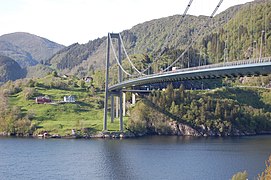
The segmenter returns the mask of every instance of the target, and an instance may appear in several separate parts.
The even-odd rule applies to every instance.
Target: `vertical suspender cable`
[[[219,63],[219,59],[218,61],[219,57],[218,59],[219,49],[219,28],[217,32],[216,43],[216,63]]]
[[[213,12],[209,18],[205,23],[203,27],[200,30],[197,35],[193,40],[192,38],[192,42],[187,46],[185,50],[173,63],[163,70],[164,71],[166,71],[171,68],[174,64],[180,60],[181,57],[182,59],[182,57],[196,41],[199,37],[202,32],[209,23],[214,16],[217,11],[222,3],[223,1],[224,0],[220,0],[218,4]]]
[[[252,2],[250,2],[250,18],[251,32],[251,39],[252,53],[252,58],[254,58],[254,48],[253,33],[253,27],[252,12],[253,9]]]
[[[229,56],[229,16],[227,12],[226,17],[226,26],[227,24],[226,31],[226,39],[225,43],[224,56],[224,63],[227,62],[228,62]]]
[[[131,74],[126,71],[125,70],[121,64],[120,63],[118,59],[114,48],[113,45],[112,39],[110,35],[109,35],[111,47],[113,51],[114,56],[118,65],[125,74],[129,76],[133,76]]]
[[[264,51],[265,49],[264,54],[264,58],[266,56],[267,50],[267,38],[266,40],[267,36],[267,28],[268,14],[267,4],[267,0],[265,0],[265,4],[264,8],[265,6],[264,17]]]
[[[230,61],[233,61],[235,58],[235,46],[234,48],[235,44],[234,42],[235,40],[236,31],[235,33],[236,29],[236,20],[237,16],[235,15],[237,15],[236,11],[235,13],[232,20],[233,27],[232,34],[233,32],[231,39],[231,50],[232,48],[231,54]]]
[[[228,39],[229,35],[228,36],[229,29],[228,31],[229,27],[229,18],[227,13],[226,16],[226,38],[225,42],[224,57],[224,63],[227,62],[228,62],[228,49],[229,37]]]
[[[149,64],[147,68],[141,71],[141,75],[142,74],[148,70],[152,65],[154,63],[158,60],[158,56],[159,57],[163,54],[164,50],[164,49],[166,45],[169,41],[169,37],[167,36],[166,40],[167,40],[165,44],[162,48],[160,52],[153,62]],[[191,7],[193,0],[190,0],[182,16],[182,18],[180,22],[178,23],[181,24],[183,22],[190,7]]]
[[[135,66],[132,62],[127,52],[125,46],[124,48],[124,44],[120,33],[119,32],[119,37],[124,51],[127,58],[132,67],[138,74],[142,74]]]
[[[240,12],[241,6],[239,6],[238,9],[237,19],[238,25],[238,33],[237,31],[238,37],[238,49],[237,53],[238,51],[237,58],[239,61],[241,59],[241,55],[240,57],[242,51],[241,49],[241,45],[240,41],[241,43],[240,38],[241,38],[240,27],[242,26],[243,20],[242,22],[243,18],[241,19],[240,20],[241,15],[240,17]]]

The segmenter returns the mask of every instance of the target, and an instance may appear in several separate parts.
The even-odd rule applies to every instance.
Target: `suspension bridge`
[[[158,58],[162,55],[162,50],[160,53],[146,69],[140,70],[135,67],[126,50],[120,33],[109,33],[107,41],[106,69],[105,82],[104,121],[103,131],[107,131],[107,125],[108,103],[109,97],[111,97],[111,123],[114,119],[114,114],[120,118],[120,131],[123,131],[123,114],[125,114],[125,98],[124,93],[127,91],[137,92],[138,91],[147,92],[150,90],[142,90],[142,86],[168,82],[172,82],[188,80],[212,79],[215,78],[235,77],[252,76],[267,75],[271,73],[271,57],[264,57],[262,53],[263,36],[261,39],[261,47],[259,55],[255,57],[251,57],[247,59],[240,60],[242,59],[228,61],[228,59],[224,57],[224,62],[214,64],[204,65],[199,64],[199,66],[189,67],[180,69],[176,68],[176,64],[180,61],[193,45],[208,26],[217,11],[223,2],[223,0],[220,0],[212,13],[197,33],[191,40],[180,56],[160,72],[146,75],[145,73],[149,70],[152,64],[156,63]],[[118,66],[118,83],[110,86],[109,85],[110,55],[111,49]],[[122,48],[129,63],[136,74],[129,73],[122,65]],[[183,22],[190,7],[191,7],[193,0],[190,0],[183,14],[181,23]],[[118,55],[114,47],[112,39],[116,39],[118,43]],[[166,47],[168,42],[172,40],[169,36],[167,36],[164,45],[162,49]],[[116,104],[116,113],[114,113],[114,97],[118,97]],[[226,57],[228,46],[229,46],[226,41],[224,52]],[[127,75],[129,79],[123,81],[123,73]],[[267,34],[267,29],[262,30],[262,35]],[[265,37],[265,43],[266,41],[266,35]]]

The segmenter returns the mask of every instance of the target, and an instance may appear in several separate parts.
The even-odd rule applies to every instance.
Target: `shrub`
[[[262,173],[258,175],[258,180],[270,180],[271,178],[271,155],[270,155],[268,160],[266,162],[266,168]]]
[[[239,172],[234,175],[233,174],[232,180],[247,180],[248,179],[248,175],[246,171],[242,172]]]

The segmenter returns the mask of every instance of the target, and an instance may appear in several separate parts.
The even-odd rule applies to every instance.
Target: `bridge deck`
[[[271,73],[271,57],[266,58],[245,60],[232,62],[215,64],[211,65],[201,66],[183,69],[161,73],[149,75],[128,80],[122,82],[109,87],[109,91],[117,91],[121,89],[126,88],[151,84],[165,82],[181,81],[186,80],[204,79],[208,79],[226,77],[234,77],[250,75],[250,76],[254,75],[258,76],[259,75],[265,75]]]

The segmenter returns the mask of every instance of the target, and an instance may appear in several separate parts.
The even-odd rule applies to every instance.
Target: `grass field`
[[[18,93],[10,97],[10,104],[13,106],[20,106],[23,112],[29,114],[33,114],[33,118],[32,122],[37,126],[35,133],[37,134],[41,132],[47,131],[51,134],[67,135],[70,134],[72,129],[88,129],[91,133],[95,133],[103,130],[103,94],[99,94],[92,96],[87,92],[80,88],[76,88],[73,90],[47,89],[45,88],[36,88],[39,94],[45,95],[49,96],[54,103],[50,104],[37,104],[34,98],[27,100],[23,97],[23,92]],[[73,95],[77,98],[75,103],[61,103],[65,95]],[[108,131],[117,131],[119,128],[119,121],[116,119],[114,123],[108,123]]]

